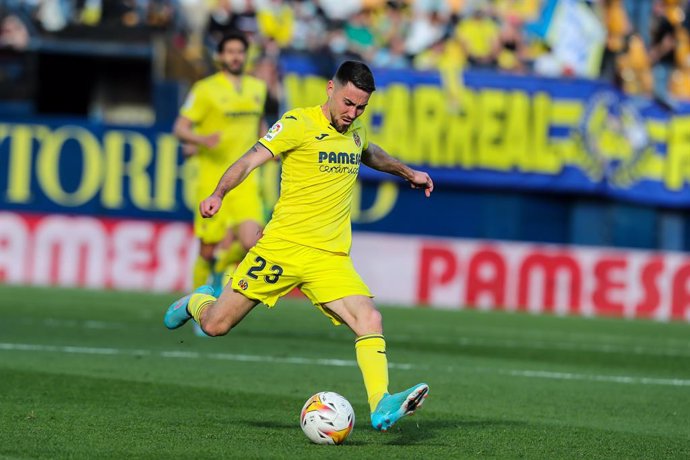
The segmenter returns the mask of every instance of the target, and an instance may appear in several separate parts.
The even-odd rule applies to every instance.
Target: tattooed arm
[[[426,172],[414,170],[400,161],[386,153],[382,148],[375,144],[370,142],[366,150],[363,151],[362,158],[362,163],[374,169],[401,177],[409,182],[412,188],[420,189],[424,189],[425,195],[429,197],[434,187],[432,179]]]
[[[214,191],[210,196],[200,203],[199,209],[202,216],[206,218],[211,217],[217,213],[221,206],[223,197],[231,190],[239,185],[255,169],[272,158],[273,154],[265,147],[260,143],[257,142],[254,146],[227,169],[220,180]]]

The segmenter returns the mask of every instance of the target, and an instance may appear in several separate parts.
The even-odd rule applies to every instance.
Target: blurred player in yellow
[[[228,166],[241,157],[266,130],[263,113],[267,90],[265,83],[258,79],[244,74],[248,41],[240,32],[226,35],[219,43],[217,51],[221,70],[195,84],[189,94],[174,125],[174,134],[183,144],[183,152],[187,155],[196,155],[198,163],[197,194],[199,203],[211,193]],[[222,211],[207,220],[195,213],[194,230],[200,241],[200,250],[193,272],[193,286],[198,287],[206,284],[212,272],[218,295],[222,289],[223,271],[234,262],[239,262],[249,248],[253,247],[260,236],[265,217],[258,177],[253,173],[244,182],[234,189]],[[218,248],[222,241],[224,248]]]
[[[351,208],[352,196],[360,164],[404,178],[415,188],[421,188],[429,197],[433,189],[433,182],[427,173],[414,170],[389,155],[380,147],[369,141],[366,129],[358,118],[364,111],[375,86],[373,75],[365,63],[345,61],[327,86],[328,100],[322,105],[289,111],[244,155],[227,170],[213,192],[200,206],[201,215],[208,218],[217,214],[231,200],[225,198],[249,176],[250,172],[279,154],[283,161],[280,196],[263,236],[242,261],[219,298],[214,297],[209,286],[202,287],[172,304],[166,312],[164,324],[174,330],[193,317],[209,336],[225,335],[260,302],[272,308],[278,299],[297,287],[337,325],[345,322],[356,335],[355,346],[357,361],[363,376],[371,412],[371,423],[375,429],[386,430],[402,417],[412,413],[422,404],[429,390],[428,385],[421,383],[392,396],[388,391],[388,367],[381,315],[376,308],[369,290],[355,270],[349,254],[351,245]]]

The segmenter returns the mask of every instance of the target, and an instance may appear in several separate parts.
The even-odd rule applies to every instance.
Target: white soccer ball
[[[336,393],[327,391],[317,393],[307,400],[301,411],[300,424],[306,436],[313,442],[317,444],[342,444],[354,428],[355,415],[351,405],[344,397]]]

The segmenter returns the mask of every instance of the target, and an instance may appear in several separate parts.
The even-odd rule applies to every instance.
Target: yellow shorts
[[[238,188],[232,190],[225,197],[218,213],[210,218],[203,218],[197,208],[194,220],[194,233],[203,243],[212,244],[218,243],[223,240],[229,228],[234,227],[245,221],[254,221],[263,226],[265,222],[264,205],[257,186],[242,187],[242,183]],[[209,196],[210,192],[199,197],[199,202]]]
[[[297,287],[309,298],[312,303],[331,319],[335,325],[341,324],[341,320],[325,311],[322,305],[328,302],[352,295],[361,295],[373,297],[368,288],[354,268],[351,258],[347,255],[338,254],[270,237],[264,237],[248,253],[235,271],[231,283],[232,289],[241,293],[247,297],[263,303],[270,307],[274,306],[277,300]]]

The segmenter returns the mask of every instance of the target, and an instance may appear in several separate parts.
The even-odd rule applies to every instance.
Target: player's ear
[[[329,99],[332,97],[334,91],[335,85],[333,80],[329,80],[327,84],[326,91],[327,89],[327,95]]]

